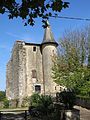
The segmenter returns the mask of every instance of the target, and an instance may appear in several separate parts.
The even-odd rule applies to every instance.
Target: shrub
[[[4,91],[0,91],[0,101],[2,101],[6,98],[5,93]]]
[[[29,107],[30,101],[30,97],[27,97],[23,98],[23,99],[21,107]]]
[[[53,103],[53,100],[51,96],[45,95],[44,95],[35,94],[31,96],[31,106],[29,107],[30,119],[31,120],[60,120],[62,118],[61,111],[61,105],[56,103]]]
[[[3,100],[4,104],[4,108],[9,108],[9,100],[7,100],[6,98]]]
[[[40,95],[38,93],[34,93],[30,98],[30,106],[38,106],[40,99]]]
[[[45,119],[49,120],[49,117],[50,119],[53,112],[54,114],[54,109],[53,102],[51,96],[44,95],[46,96],[42,95],[40,96],[39,94],[35,94],[31,96],[31,105],[33,105],[29,107],[29,110],[31,117],[35,118],[35,119],[36,120],[36,118],[40,119],[47,120]]]
[[[57,102],[63,103],[65,105],[65,109],[72,109],[75,104],[76,98],[76,96],[74,92],[72,91],[63,91],[59,93],[58,92],[56,96],[58,96],[56,98]]]

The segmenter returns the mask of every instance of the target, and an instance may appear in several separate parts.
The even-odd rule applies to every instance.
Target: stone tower
[[[45,30],[44,36],[43,40],[41,44],[42,56],[43,71],[43,78],[44,86],[44,90],[45,94],[51,95],[55,95],[56,91],[56,85],[54,81],[53,83],[52,74],[52,67],[53,63],[52,62],[52,58],[54,54],[57,54],[57,46],[58,46],[57,42],[55,42],[53,35],[51,31],[50,25],[48,24],[47,28]]]
[[[23,41],[16,41],[12,50],[12,54],[10,59],[8,63],[7,62],[6,80],[6,95],[9,100],[15,99],[19,99],[20,102],[19,107],[23,101],[21,100],[27,96],[31,96],[33,93],[37,92],[41,94],[52,95],[54,96],[57,91],[56,86],[56,82],[55,84],[52,78],[52,67],[53,65],[52,58],[54,54],[57,54],[57,46],[58,46],[57,42],[55,42],[53,35],[51,31],[50,25],[49,24],[45,30],[44,36],[43,40],[41,44],[31,43],[27,43]]]

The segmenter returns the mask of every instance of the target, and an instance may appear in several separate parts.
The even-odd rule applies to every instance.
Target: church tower
[[[52,58],[54,54],[57,54],[57,48],[58,44],[54,39],[51,29],[49,23],[47,27],[45,30],[44,36],[43,40],[41,44],[42,54],[42,60],[43,74],[43,81],[44,89],[43,87],[44,91],[44,94],[49,95],[53,95],[54,96],[56,92],[56,84],[53,80],[52,75],[52,67],[53,65]]]

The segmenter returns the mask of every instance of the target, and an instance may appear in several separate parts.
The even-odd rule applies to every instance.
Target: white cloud
[[[6,32],[7,35],[14,37],[20,38],[21,37],[17,35],[9,32]]]
[[[6,32],[7,35],[11,36],[20,40],[27,40],[27,41],[31,39],[27,36],[30,36],[26,34],[27,35],[23,34],[25,35],[18,35],[10,32]]]

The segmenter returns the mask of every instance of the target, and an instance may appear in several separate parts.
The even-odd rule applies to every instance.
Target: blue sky
[[[6,84],[6,65],[10,57],[12,48],[15,41],[18,40],[23,40],[27,42],[33,42],[38,43],[42,42],[43,37],[44,33],[44,29],[42,28],[42,24],[40,19],[36,19],[36,23],[34,27],[29,26],[25,27],[23,21],[19,18],[20,19],[9,20],[7,16],[8,15],[0,15],[0,90],[5,90]],[[81,21],[71,20],[50,18],[49,21],[49,22],[51,26],[52,32],[53,30],[54,37],[58,42],[59,40],[59,38],[62,37],[64,32],[68,29],[72,29],[79,28],[85,25],[90,24],[90,21]],[[60,16],[77,17],[86,18],[90,18],[90,0],[65,0],[70,2],[70,7],[67,9],[63,10],[60,14]]]

